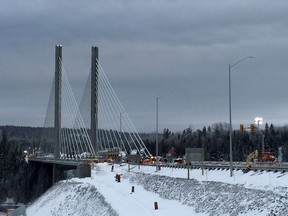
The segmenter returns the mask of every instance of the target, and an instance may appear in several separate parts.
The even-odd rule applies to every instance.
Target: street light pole
[[[124,112],[120,112],[120,122],[119,135],[120,140],[118,141],[122,142],[122,113]]]
[[[158,154],[158,144],[159,146],[158,141],[158,103],[159,97],[156,97],[156,172],[159,171],[158,156],[159,152]]]
[[[159,149],[159,145],[158,141],[159,143],[158,136],[158,104],[159,98],[166,96],[168,94],[173,93],[171,92],[167,92],[166,94],[156,97],[156,172],[159,171],[159,163],[158,159],[159,151],[158,153]]]
[[[228,66],[229,72],[229,138],[230,156],[230,177],[234,176],[233,175],[233,157],[232,140],[232,119],[231,102],[231,68],[233,67],[244,60],[248,58],[256,58],[251,56],[246,56],[235,63],[231,65],[229,63],[229,68]]]
[[[262,154],[265,150],[264,149],[264,139],[265,137],[264,132],[263,134],[260,130],[260,124],[263,124],[263,118],[261,117],[256,117],[255,120],[256,125],[257,123],[258,128],[258,132],[261,133],[262,137]]]
[[[233,175],[233,166],[232,168],[233,164],[232,151],[232,122],[231,105],[231,67],[229,63],[229,140],[230,146],[229,144],[230,148],[230,177],[234,176]]]

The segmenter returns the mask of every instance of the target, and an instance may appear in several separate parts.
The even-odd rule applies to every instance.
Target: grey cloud
[[[19,114],[35,107],[35,111],[41,116],[45,114],[54,71],[54,44],[63,44],[63,62],[78,101],[81,96],[90,68],[90,52],[92,44],[100,47],[100,61],[106,73],[123,104],[131,114],[137,128],[146,131],[154,130],[155,106],[155,97],[173,89],[174,93],[161,101],[162,106],[161,113],[161,127],[182,128],[193,124],[202,125],[219,121],[228,121],[228,66],[245,56],[252,55],[258,58],[241,63],[232,69],[233,116],[234,124],[244,121],[253,121],[254,115],[263,115],[263,118],[281,124],[285,121],[280,116],[288,116],[286,98],[287,93],[286,82],[288,80],[286,59],[288,47],[287,3],[278,1],[231,1],[221,0],[216,2],[211,0],[191,1],[186,0],[170,1],[142,1],[136,0],[114,1],[72,1],[62,0],[55,3],[48,1],[12,1],[4,0],[0,9],[0,25],[1,29],[0,42],[1,49],[0,58],[1,113],[0,124],[16,123],[30,125],[42,125],[40,118],[26,115],[22,120]],[[17,113],[17,118],[13,118],[12,112]]]

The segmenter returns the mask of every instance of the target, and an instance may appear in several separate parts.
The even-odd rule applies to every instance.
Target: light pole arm
[[[232,68],[233,67],[247,58],[257,58],[252,56],[251,56],[247,56],[241,59],[235,63],[231,65],[229,65],[229,68]]]
[[[171,91],[168,92],[162,95],[157,97],[157,101],[160,97],[161,98],[169,94],[174,93]]]

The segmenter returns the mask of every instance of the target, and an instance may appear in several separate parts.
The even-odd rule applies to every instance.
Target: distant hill
[[[0,141],[2,138],[2,131],[5,130],[8,138],[11,141],[16,140],[14,141],[24,142],[35,143],[39,143],[40,141],[42,132],[44,128],[42,127],[37,127],[19,126],[15,126],[8,125],[4,126],[0,126]],[[139,137],[140,136],[142,140],[155,140],[155,133],[139,133]],[[159,134],[159,136],[163,136],[161,135]]]
[[[19,143],[21,142],[24,143],[39,143],[40,141],[42,130],[44,128],[39,127],[13,126],[7,125],[5,126],[0,126],[0,139],[2,139],[2,134],[4,130],[5,130],[7,137],[9,141],[15,141]]]

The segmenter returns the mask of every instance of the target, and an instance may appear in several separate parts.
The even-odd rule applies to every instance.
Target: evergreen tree
[[[193,137],[193,132],[191,127],[188,127],[186,130],[186,138],[187,144],[191,147],[192,147]]]
[[[170,137],[171,133],[171,130],[170,132],[168,128],[166,129],[165,127],[163,133],[163,138],[166,139],[168,139]]]
[[[3,130],[2,133],[2,139],[0,143],[0,179],[5,180],[7,179],[7,173],[5,172],[7,169],[7,162],[6,158],[9,151],[9,147],[8,142],[7,135],[5,130]]]
[[[265,125],[265,129],[264,133],[265,137],[264,144],[265,148],[264,146],[265,149],[269,144],[270,139],[269,132],[269,127],[267,122]]]
[[[206,131],[206,126],[204,126],[202,130],[202,133],[205,138],[206,136],[207,129]]]
[[[211,127],[209,125],[208,127],[208,133],[211,133],[212,131]]]

